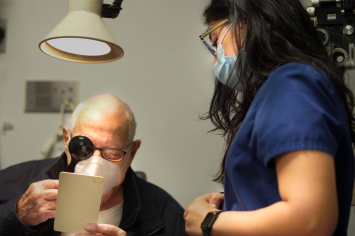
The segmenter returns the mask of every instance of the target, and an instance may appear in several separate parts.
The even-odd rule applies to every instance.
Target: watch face
[[[215,212],[209,212],[206,216],[204,220],[201,225],[201,228],[205,228],[208,227],[215,214],[213,213]]]

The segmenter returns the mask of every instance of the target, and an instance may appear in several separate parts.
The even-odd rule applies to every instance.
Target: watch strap
[[[203,236],[210,236],[210,232],[212,227],[218,216],[222,211],[218,210],[220,211],[209,212],[206,216],[201,225],[202,233],[203,231]]]

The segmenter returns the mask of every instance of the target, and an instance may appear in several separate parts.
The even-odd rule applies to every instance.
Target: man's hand
[[[24,225],[31,226],[35,226],[55,216],[56,202],[58,192],[58,188],[59,180],[44,180],[38,182],[32,183],[30,186],[18,202],[16,208],[16,213],[18,218]]]
[[[76,236],[80,236],[97,235],[116,236],[127,236],[126,232],[119,228],[115,226],[107,224],[101,224],[89,223],[85,225],[84,228],[87,231],[91,233],[89,234],[84,234],[80,233],[74,235]]]
[[[224,195],[220,193],[212,193],[208,194],[198,198],[187,206],[186,210],[184,214],[185,222],[185,229],[188,235],[192,236],[197,235],[202,235],[201,224],[208,212],[216,211],[224,199]]]

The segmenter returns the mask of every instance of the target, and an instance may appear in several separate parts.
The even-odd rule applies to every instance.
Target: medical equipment
[[[355,5],[354,0],[312,0],[307,2],[307,10],[315,27],[316,27],[322,39],[323,43],[327,50],[328,54],[331,58],[339,67],[344,66],[348,69],[355,68],[354,42],[355,42],[354,32],[355,22],[355,11],[354,9]]]
[[[72,112],[75,110],[75,106],[72,102],[68,101],[64,101],[60,109],[60,124],[58,129],[51,138],[48,139],[41,149],[41,153],[47,156],[54,145],[58,140],[59,139],[61,139],[63,135],[63,130],[62,132],[64,121],[64,111],[67,105],[68,106],[70,107]]]

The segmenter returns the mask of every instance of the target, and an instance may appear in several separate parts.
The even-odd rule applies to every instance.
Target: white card
[[[88,233],[84,229],[84,225],[87,223],[97,223],[99,214],[104,179],[101,177],[81,175],[73,173],[61,172],[59,176],[59,182],[55,216],[54,225],[54,229],[55,231],[71,233]]]

